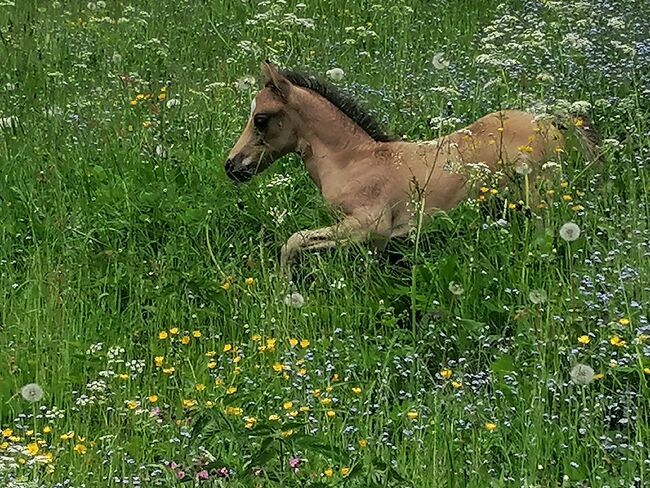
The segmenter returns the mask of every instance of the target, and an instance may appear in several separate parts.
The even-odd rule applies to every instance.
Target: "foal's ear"
[[[268,61],[261,62],[261,68],[264,79],[263,80],[264,87],[270,87],[283,101],[287,101],[291,85],[291,83],[278,71],[277,67],[272,64]]]

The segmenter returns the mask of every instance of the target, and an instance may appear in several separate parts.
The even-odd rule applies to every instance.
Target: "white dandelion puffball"
[[[583,364],[576,364],[571,370],[570,375],[572,382],[578,385],[585,385],[589,384],[593,381],[594,377],[594,372],[593,368],[587,365]]]
[[[547,294],[544,290],[538,289],[540,290],[531,290],[529,294],[529,298],[532,303],[537,305],[545,303],[547,299]]]
[[[515,166],[515,172],[523,176],[530,174],[532,171],[531,167],[527,162],[521,161]]]
[[[449,283],[448,288],[451,293],[456,296],[460,296],[464,293],[464,289],[461,285],[453,281]]]
[[[21,394],[24,399],[30,402],[36,402],[42,399],[44,395],[44,391],[37,383],[31,383],[26,385],[21,388]]]
[[[340,68],[336,67],[326,71],[326,76],[332,80],[335,81],[339,81],[343,79],[345,75],[345,72]]]
[[[286,295],[284,299],[284,304],[291,307],[298,308],[303,306],[305,301],[304,297],[298,292],[293,292],[293,293]]]
[[[567,222],[560,228],[559,233],[560,237],[567,242],[571,242],[577,240],[580,236],[581,232],[579,226],[572,222]]]
[[[449,61],[447,61],[444,57],[444,53],[438,53],[433,56],[433,57],[431,62],[434,68],[438,70],[442,70],[448,68],[449,66]]]

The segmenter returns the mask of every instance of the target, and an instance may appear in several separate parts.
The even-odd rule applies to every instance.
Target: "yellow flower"
[[[643,334],[642,334],[638,336],[637,339],[639,343],[645,343],[648,339],[650,336]]]
[[[174,327],[170,329],[169,330],[170,335],[177,335],[179,333],[179,329],[178,327]]]
[[[550,189],[546,191],[547,196],[550,196],[551,197],[555,195],[555,190],[551,189]]]
[[[332,399],[326,397],[321,399],[320,402],[323,406],[328,406],[332,403]]]
[[[417,419],[419,415],[418,412],[412,410],[406,413],[406,417],[410,420],[415,420]]]
[[[255,283],[255,279],[251,277],[249,277],[245,279],[244,283],[248,286],[253,286]]]
[[[453,388],[458,389],[462,388],[462,383],[457,381],[452,381],[451,385],[452,383]]]
[[[306,375],[307,371],[305,368],[302,368],[298,370],[297,375],[302,377]]]
[[[8,449],[10,445],[7,441],[0,443],[0,450],[6,450]]]
[[[237,387],[233,386],[227,387],[226,394],[231,395],[237,392]]]
[[[168,333],[165,331],[161,331],[158,336],[158,337],[160,340],[164,340],[168,338]]]
[[[508,207],[510,210],[515,210],[517,207],[515,203],[510,203],[509,202]]]
[[[282,406],[284,410],[291,410],[293,407],[293,402],[289,401],[285,402],[284,402]]]
[[[245,428],[250,429],[251,429],[256,425],[257,421],[258,420],[254,417],[245,417]]]
[[[216,362],[212,361],[207,364],[207,368],[212,369],[216,368],[217,364]]]
[[[272,366],[273,370],[278,373],[283,371],[284,370],[284,366],[280,363],[274,363]]]
[[[203,335],[202,334],[200,330],[195,330],[192,332],[192,336],[195,338],[199,338]]]
[[[332,477],[334,473],[333,469],[329,468],[326,468],[323,473],[325,477],[330,478]]]
[[[64,441],[68,440],[72,440],[70,439],[74,438],[74,432],[72,431],[68,432],[68,433],[60,435],[60,439]]]
[[[167,89],[167,88],[168,87],[164,86],[160,88],[160,92],[162,93],[166,93]]]
[[[138,402],[134,400],[131,400],[127,402],[127,408],[131,410],[133,410],[137,408],[138,406]]]
[[[294,410],[289,412],[285,415],[290,418],[295,418],[299,413],[300,412]]]
[[[173,367],[167,367],[169,368],[165,368],[162,370],[164,374],[166,374],[170,375],[174,373],[175,372],[175,368]]]
[[[45,426],[42,431],[44,434],[48,434],[52,432],[52,428],[49,426]]]
[[[300,342],[300,344],[301,348],[305,349],[309,347],[310,345],[310,341],[307,339],[302,339]]]
[[[269,422],[270,421],[275,422],[280,420],[280,416],[276,414],[273,414],[268,417]]]
[[[307,406],[301,406],[299,409],[300,412],[305,413],[309,412],[310,410],[311,409]]]
[[[270,338],[266,340],[266,348],[268,352],[274,352],[276,346],[277,340],[273,338]]]
[[[160,93],[158,96],[158,100],[160,101],[164,101],[166,98],[166,94],[164,93]]]
[[[196,384],[195,387],[196,391],[201,392],[205,390],[206,386],[204,384],[200,383],[198,384]]]
[[[235,356],[232,360],[234,364],[236,364],[240,362],[242,358],[241,356]]]
[[[572,201],[573,199],[572,195],[566,194],[562,196],[563,201],[568,202]]]
[[[142,126],[146,129],[152,126],[152,122],[147,120],[145,121],[143,121]]]
[[[574,122],[574,124],[576,128],[580,128],[583,127],[584,123],[584,120],[580,118],[576,118]]]
[[[604,374],[600,373],[596,374],[593,377],[594,380],[602,380],[600,379],[604,378]]]
[[[346,476],[350,473],[351,469],[348,467],[342,467],[340,470],[340,472],[341,476],[345,477]]]
[[[2,430],[2,436],[6,438],[11,437],[13,434],[13,430],[9,428],[5,428],[7,429]]]
[[[290,338],[289,341],[288,341],[291,347],[295,347],[298,343],[299,342],[298,340],[294,338]]]
[[[281,436],[286,439],[287,438],[291,437],[294,434],[294,430],[292,429],[289,430],[281,432]]]
[[[449,369],[445,369],[440,372],[440,374],[443,378],[448,380],[452,375],[452,371]]]
[[[228,352],[232,350],[232,344],[225,344],[223,348],[223,352]]]
[[[87,451],[87,447],[82,444],[76,444],[73,449],[76,452],[79,454],[84,455]]]
[[[619,347],[624,347],[626,343],[624,340],[623,340],[618,336],[614,336],[610,339],[610,343],[614,346]]]
[[[226,291],[228,291],[231,287],[231,283],[228,281],[221,283],[220,287]]]
[[[181,339],[181,343],[184,345],[185,345],[189,344],[190,340],[190,338],[189,336],[185,336]]]
[[[129,375],[127,374],[119,374],[118,377],[121,380],[125,381],[129,379]]]
[[[164,360],[164,356],[156,356],[154,359],[155,366],[158,367],[162,367]]]
[[[630,320],[627,318],[622,318],[618,320],[619,324],[623,326],[626,326],[630,324]]]
[[[225,414],[228,415],[236,416],[240,416],[243,414],[243,410],[239,407],[235,407],[229,406],[225,408]]]
[[[186,400],[183,400],[183,407],[187,409],[194,407],[197,403],[195,400],[188,399],[184,399]]]
[[[205,353],[205,356],[209,358],[213,358],[216,354],[216,352],[214,351],[209,351]]]
[[[328,410],[326,413],[326,416],[331,419],[332,417],[333,419],[336,415],[336,412],[332,410]]]
[[[645,374],[650,375],[650,369],[649,367],[645,367],[647,368],[643,368],[645,369],[643,370]]]
[[[360,395],[362,393],[362,389],[359,387],[352,387],[352,392],[356,395]]]
[[[37,455],[39,451],[39,447],[37,443],[31,443],[26,446],[26,448],[27,452],[32,456],[36,456],[36,453]]]
[[[590,343],[590,339],[589,336],[585,335],[581,335],[583,336],[578,337],[578,342],[581,344],[586,345]]]
[[[321,393],[321,390],[319,389],[315,389],[312,393],[313,396],[317,398],[320,397]]]
[[[573,206],[572,209],[575,212],[579,212],[584,210],[584,208],[583,206],[578,204]]]
[[[359,448],[364,449],[368,446],[368,441],[365,439],[361,439],[358,441],[359,447]]]
[[[223,383],[223,379],[219,377],[215,379],[215,386],[221,386]]]
[[[139,100],[137,101],[143,100],[147,98],[145,94],[139,94],[136,96],[136,100]]]
[[[156,403],[158,400],[159,399],[157,395],[153,394],[155,395],[151,395],[148,397],[148,401],[151,403]]]
[[[567,188],[568,186],[568,181],[561,181],[560,185],[562,189],[563,188]]]
[[[486,422],[485,425],[485,429],[489,431],[489,432],[493,432],[497,427],[498,426],[494,423],[490,422]]]
[[[257,334],[253,334],[255,335],[251,336],[251,340],[255,342],[259,342],[261,339],[261,335]]]
[[[130,106],[133,107],[137,106],[138,101],[134,99],[130,101]]]
[[[490,193],[491,195],[495,195],[498,194],[498,190],[496,189],[490,189]]]
[[[533,152],[533,148],[531,146],[525,145],[524,146],[520,146],[517,148],[520,152],[531,153]]]

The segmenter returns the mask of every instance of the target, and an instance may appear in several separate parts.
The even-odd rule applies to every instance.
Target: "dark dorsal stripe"
[[[284,70],[280,73],[293,84],[314,91],[329,101],[366,132],[373,139],[380,142],[384,142],[396,140],[395,138],[388,135],[376,119],[355,99],[349,94],[328,82],[307,74],[290,70]]]

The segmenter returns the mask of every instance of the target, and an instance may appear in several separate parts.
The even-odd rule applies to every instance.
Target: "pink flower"
[[[209,475],[207,471],[205,470],[201,470],[197,475],[199,480],[205,480],[209,478]]]
[[[296,457],[289,459],[289,466],[296,472],[302,463],[302,461],[300,458]]]
[[[185,472],[181,470],[180,470],[176,472],[176,474],[177,478],[181,480],[184,479],[185,475]]]

